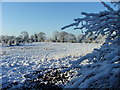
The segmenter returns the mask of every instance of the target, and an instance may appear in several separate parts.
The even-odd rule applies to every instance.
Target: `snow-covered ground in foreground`
[[[24,75],[29,73],[35,70],[38,70],[44,68],[56,68],[65,67],[70,65],[69,62],[73,60],[77,60],[80,56],[86,55],[84,54],[89,53],[95,48],[99,48],[100,46],[100,44],[92,44],[68,43],[31,43],[33,44],[28,44],[20,46],[2,47],[2,52],[0,56],[0,66],[2,66],[2,73],[0,75],[0,79],[2,79],[2,83],[11,82],[23,82],[25,79]]]

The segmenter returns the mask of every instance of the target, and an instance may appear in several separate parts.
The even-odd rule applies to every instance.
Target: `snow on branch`
[[[120,67],[119,62],[120,64],[120,29],[119,24],[120,26],[120,19],[119,21],[120,15],[120,8],[117,9],[119,10],[114,10],[108,5],[103,2],[102,3],[108,10],[109,11],[104,11],[97,13],[90,13],[82,12],[81,14],[85,16],[82,18],[80,18],[74,19],[75,23],[68,25],[62,28],[62,30],[70,27],[77,26],[73,29],[80,29],[80,30],[84,29],[86,30],[85,33],[81,39],[82,41],[88,34],[92,35],[94,33],[96,34],[94,38],[95,38],[100,34],[108,36],[106,38],[106,39],[105,43],[98,49],[94,49],[93,52],[86,55],[75,61],[72,61],[71,64],[72,64],[69,68],[62,70],[62,72],[66,72],[74,69],[76,71],[77,69],[78,74],[73,78],[72,79],[64,88],[117,88],[115,87],[120,88],[120,79],[117,79],[120,77],[120,73],[119,71]],[[88,63],[83,65],[81,64],[85,61],[89,62]]]
[[[73,23],[62,28],[62,30],[67,28],[75,26],[74,30],[75,29],[82,29],[80,30],[85,29],[86,31],[86,33],[91,32],[96,32],[94,33],[99,34],[106,35],[104,34],[108,33],[108,35],[111,30],[114,31],[115,31],[117,27],[116,27],[118,20],[120,12],[118,9],[117,11],[113,10],[115,11],[110,12],[112,11],[104,11],[97,13],[90,13],[82,12],[81,14],[86,16],[84,18],[80,18],[74,19],[75,23]],[[108,29],[111,28],[113,29]],[[85,37],[84,35],[83,37]]]

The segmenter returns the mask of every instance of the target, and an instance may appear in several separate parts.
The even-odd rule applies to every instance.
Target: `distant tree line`
[[[83,35],[79,35],[77,36],[71,33],[68,33],[64,31],[60,32],[56,31],[52,33],[54,34],[49,38],[47,38],[45,33],[43,32],[36,33],[32,35],[28,35],[30,34],[26,31],[23,31],[19,34],[21,35],[15,36],[1,35],[0,38],[0,43],[3,43],[1,44],[9,46],[14,45],[19,45],[27,43],[38,42],[59,42],[64,43],[68,42],[73,43],[102,43],[104,42],[104,38],[106,38],[100,35],[98,37],[95,41],[94,39],[94,35],[91,36],[86,38],[81,42],[80,41],[80,40]]]

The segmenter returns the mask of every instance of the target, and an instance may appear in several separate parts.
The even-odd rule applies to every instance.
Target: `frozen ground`
[[[28,44],[20,46],[2,47],[0,49],[2,48],[2,51],[0,57],[0,66],[2,66],[2,74],[0,74],[0,79],[2,79],[2,83],[11,82],[23,82],[25,79],[24,75],[29,73],[35,70],[37,70],[47,68],[56,68],[65,67],[70,65],[69,62],[73,60],[76,60],[81,56],[85,55],[87,53],[92,52],[93,48],[99,48],[100,46],[100,44],[89,44],[71,43],[31,43],[33,44]]]

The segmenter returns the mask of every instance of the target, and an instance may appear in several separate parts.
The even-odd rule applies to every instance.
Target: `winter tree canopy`
[[[82,57],[75,61],[73,61],[71,62],[71,66],[68,68],[61,71],[64,72],[72,70],[74,70],[73,69],[78,72],[76,76],[64,87],[67,88],[120,88],[120,63],[119,65],[120,61],[120,8],[117,9],[119,10],[116,10],[109,5],[108,6],[105,2],[101,1],[101,3],[108,9],[97,13],[90,13],[82,12],[81,14],[85,16],[82,18],[80,18],[74,19],[75,22],[62,28],[62,30],[71,27],[76,27],[73,29],[80,29],[80,30],[84,29],[86,30],[85,35],[80,39],[83,40],[89,32],[91,37],[92,34],[95,34],[95,37],[92,39],[96,39],[99,34],[106,35],[107,35],[105,42],[99,49],[93,49],[95,50],[91,53],[87,54],[87,55]],[[115,5],[118,6],[120,3],[120,2],[111,2]],[[89,64],[83,65],[82,62],[86,60]]]

